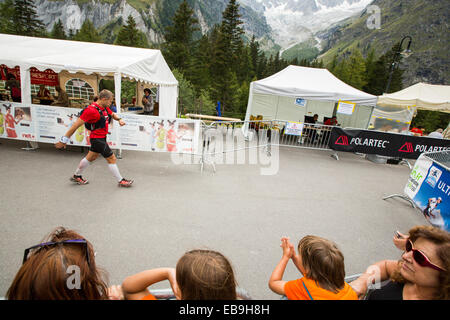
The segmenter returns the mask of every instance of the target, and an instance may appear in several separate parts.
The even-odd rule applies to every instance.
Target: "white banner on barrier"
[[[188,119],[173,119],[123,113],[120,115],[127,125],[122,127],[115,121],[110,122],[107,140],[110,147],[116,149],[163,152],[197,153],[200,130],[200,121]],[[29,141],[36,141],[46,143],[56,143],[67,131],[77,119],[81,109],[34,105],[27,105],[19,103],[0,102],[0,138],[5,138]],[[70,139],[69,145],[78,146],[90,146],[89,131],[81,125]]]
[[[119,128],[119,138],[120,144],[119,148],[127,150],[137,150],[163,152],[196,153],[199,139],[199,121],[184,119],[171,119],[122,113],[121,116],[127,125]]]

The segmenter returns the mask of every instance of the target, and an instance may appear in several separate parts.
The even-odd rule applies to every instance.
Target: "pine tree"
[[[126,24],[121,27],[119,31],[116,39],[114,44],[133,47],[145,48],[149,47],[148,43],[145,36],[142,32],[137,29],[135,19],[129,14]]]
[[[374,95],[381,95],[385,92],[393,62],[394,56],[398,50],[400,44],[398,43],[391,48],[388,52],[378,58],[373,65],[372,69],[369,74],[367,85],[365,86],[366,92],[370,93]],[[396,59],[394,67],[392,72],[392,76],[391,83],[389,88],[389,92],[395,92],[401,90],[403,86],[402,83],[403,70],[399,66],[401,60],[401,56]]]
[[[50,37],[56,39],[67,39],[67,37],[65,33],[63,25],[60,19],[58,19],[58,21],[54,23],[53,28],[50,34]]]
[[[14,1],[12,0],[5,0],[5,2],[1,3],[0,4],[0,33],[13,34],[15,33],[14,14],[15,13],[14,6]]]
[[[249,74],[251,79],[258,75],[258,69],[260,54],[259,43],[255,40],[255,36],[253,34],[251,41],[249,45],[249,53],[251,65],[250,66]]]
[[[101,38],[98,32],[91,21],[87,19],[86,19],[82,25],[80,29],[74,36],[73,39],[78,41],[91,42],[101,42]]]
[[[207,88],[210,84],[210,74],[211,52],[211,45],[208,36],[204,35],[197,43],[194,50],[192,59],[187,74],[190,80],[198,92],[202,89]]]
[[[225,45],[224,47],[225,51],[226,63],[232,66],[234,66],[233,71],[237,73],[239,66],[233,63],[237,59],[239,59],[240,49],[243,45],[242,35],[244,32],[241,26],[243,22],[239,13],[239,5],[235,0],[231,0],[223,13],[221,26],[220,27],[220,31],[222,34]]]
[[[361,90],[365,86],[367,82],[366,75],[366,67],[364,59],[359,49],[354,49],[351,55],[348,60],[348,77],[346,83],[356,88]]]
[[[40,21],[37,15],[35,6],[34,1],[30,0],[14,0],[14,12],[13,16],[14,26],[14,33],[18,35],[35,36],[46,36],[45,28],[44,24]]]
[[[184,0],[180,5],[173,18],[173,24],[166,28],[165,37],[166,41],[163,46],[163,54],[171,68],[177,68],[182,73],[186,71],[192,57],[192,53],[191,49],[193,46],[193,33],[200,29],[197,28],[198,21],[194,16],[194,12],[188,4],[186,0]]]

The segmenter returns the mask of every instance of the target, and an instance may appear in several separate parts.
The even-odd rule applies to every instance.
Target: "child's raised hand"
[[[290,258],[292,257],[294,253],[292,244],[289,241],[289,237],[282,237],[280,247],[282,247],[283,251],[283,256]]]

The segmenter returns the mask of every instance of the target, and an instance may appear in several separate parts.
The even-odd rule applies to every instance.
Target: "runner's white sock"
[[[121,175],[117,166],[117,164],[108,164],[108,166],[110,170],[113,174],[115,178],[116,178],[119,183],[123,178]]]
[[[92,163],[85,158],[83,158],[80,162],[78,167],[75,172],[75,175],[80,176],[78,175],[82,175],[82,172]]]

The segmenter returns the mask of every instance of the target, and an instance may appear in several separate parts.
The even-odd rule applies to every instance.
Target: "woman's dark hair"
[[[68,244],[45,246],[39,248],[31,252],[28,258],[20,268],[7,292],[6,297],[10,300],[92,300],[107,299],[107,287],[106,282],[102,279],[106,278],[106,273],[100,270],[96,267],[93,248],[91,244],[87,241],[87,248],[88,252],[85,251],[86,247],[78,244]],[[67,240],[82,239],[87,240],[73,230],[68,230],[62,227],[58,227],[47,237],[41,242],[58,242]],[[74,272],[72,266],[76,266],[75,270],[79,270],[80,282],[79,288],[72,288],[70,279]],[[86,258],[89,254],[89,264]]]
[[[176,280],[181,293],[181,299],[186,300],[234,300],[237,298],[236,289],[236,282],[231,264],[224,255],[218,252],[210,250],[203,250],[200,249],[187,252],[179,260],[176,267]]]
[[[439,285],[438,292],[435,298],[437,300],[449,300],[450,298],[450,233],[435,227],[429,226],[417,226],[409,230],[409,238],[413,243],[420,238],[427,240],[437,245],[438,247],[436,254],[442,263],[440,266],[447,271],[439,273]],[[392,274],[391,279],[396,282],[404,283],[407,282],[402,276],[400,272],[402,260],[400,260],[396,271]]]

